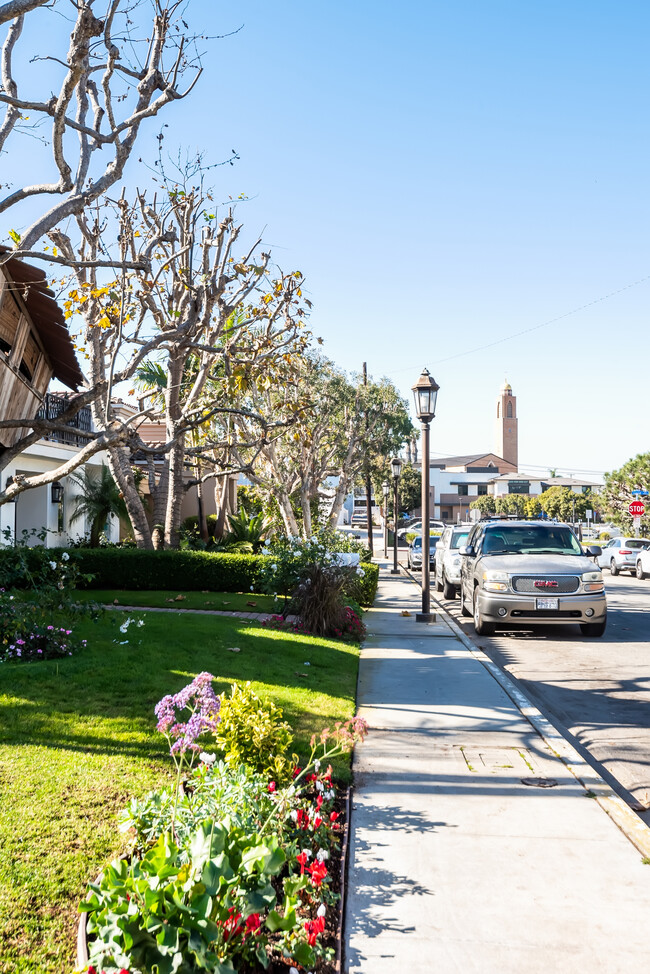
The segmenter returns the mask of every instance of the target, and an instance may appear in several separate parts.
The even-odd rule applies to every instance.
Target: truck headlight
[[[505,592],[509,590],[509,578],[508,573],[500,571],[488,570],[483,573],[483,589],[490,592]]]
[[[586,592],[600,592],[604,591],[604,585],[603,576],[601,571],[590,571],[582,574],[583,590]]]

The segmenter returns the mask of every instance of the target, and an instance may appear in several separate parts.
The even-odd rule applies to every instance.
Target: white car
[[[437,592],[442,592],[445,599],[451,599],[455,598],[459,588],[462,557],[459,553],[458,549],[465,544],[472,525],[449,526],[444,530],[436,548],[435,575],[435,587]]]
[[[636,577],[641,580],[650,576],[650,546],[637,550],[635,569]]]
[[[622,571],[628,571],[633,575],[636,570],[636,561],[640,550],[650,547],[650,539],[623,537],[619,537],[610,540],[602,549],[602,553],[596,560],[599,567],[608,568],[614,577]]]

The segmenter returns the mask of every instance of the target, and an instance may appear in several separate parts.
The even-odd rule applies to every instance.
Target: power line
[[[488,349],[549,326],[602,302],[650,280],[650,274],[629,284],[610,292],[560,315],[530,327],[496,340],[455,354],[441,359],[436,359],[436,365],[473,354],[479,351]],[[395,370],[386,374],[391,375],[412,370],[421,366],[413,366]]]

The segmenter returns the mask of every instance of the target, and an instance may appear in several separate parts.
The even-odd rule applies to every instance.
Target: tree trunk
[[[300,493],[304,537],[307,538],[311,537],[313,528],[312,523],[310,500],[311,491],[308,484],[303,483]]]
[[[138,548],[149,549],[153,548],[151,532],[144,507],[136,487],[128,456],[124,448],[116,447],[109,451],[108,458],[108,464],[112,474],[123,496],[133,531],[135,541]]]

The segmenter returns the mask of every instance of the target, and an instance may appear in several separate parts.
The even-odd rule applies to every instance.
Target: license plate
[[[559,598],[536,598],[536,608],[539,610],[558,610],[559,606]]]

